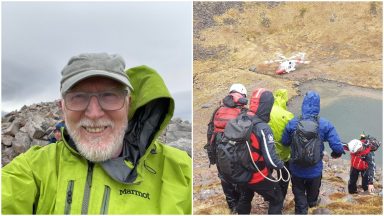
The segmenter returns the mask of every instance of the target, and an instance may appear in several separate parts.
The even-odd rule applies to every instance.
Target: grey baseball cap
[[[106,53],[85,53],[72,57],[62,71],[61,87],[60,87],[62,95],[70,89],[74,85],[78,82],[84,79],[96,76],[101,76],[109,78],[117,81],[125,85],[132,91],[133,89],[128,77],[124,71],[125,67],[125,63],[123,59],[120,55],[114,54],[110,55]]]

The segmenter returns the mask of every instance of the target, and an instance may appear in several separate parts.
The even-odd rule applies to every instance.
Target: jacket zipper
[[[110,195],[110,187],[106,185],[105,186],[103,198],[102,204],[100,212],[100,214],[107,214],[108,210],[109,199]]]
[[[92,183],[93,168],[94,164],[90,162],[88,164],[88,170],[87,175],[86,182],[84,190],[84,196],[82,205],[82,209],[81,214],[88,214],[88,209],[90,194]]]
[[[70,180],[68,183],[66,197],[66,199],[64,213],[65,214],[67,215],[70,214],[71,210],[71,206],[72,202],[73,194],[74,180]]]

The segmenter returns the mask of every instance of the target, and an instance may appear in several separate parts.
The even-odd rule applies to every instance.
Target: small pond
[[[320,116],[325,118],[332,122],[338,132],[340,137],[343,142],[348,142],[353,139],[358,138],[363,133],[371,135],[375,137],[382,142],[383,121],[383,111],[382,90],[377,90],[362,88],[334,82],[315,81],[311,81],[299,86],[303,96],[307,90],[315,90],[320,94],[321,100]],[[288,104],[288,109],[296,115],[301,114],[301,104],[304,97],[300,96],[291,100]],[[383,149],[382,145],[375,154],[376,165],[382,168]],[[329,146],[325,143],[326,149],[329,153],[331,152]],[[349,154],[347,154],[342,157],[349,159]]]

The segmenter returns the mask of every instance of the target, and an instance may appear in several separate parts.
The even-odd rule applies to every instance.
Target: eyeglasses
[[[129,92],[126,90],[109,90],[105,91],[96,93],[80,92],[68,92],[64,95],[64,99],[66,108],[72,111],[85,111],[88,106],[90,102],[92,96],[96,96],[99,104],[103,110],[113,111],[119,110],[124,106],[125,102],[125,98]]]

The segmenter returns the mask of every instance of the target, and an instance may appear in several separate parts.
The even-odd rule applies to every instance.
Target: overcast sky
[[[84,52],[97,52],[118,53],[125,59],[127,68],[142,65],[147,65],[155,69],[161,74],[176,102],[176,108],[174,117],[181,117],[186,120],[191,120],[192,74],[192,2],[115,2],[111,3],[99,2],[2,2],[2,63],[1,80],[2,100],[1,107],[2,111],[9,112],[34,103],[50,101],[60,98],[59,90],[60,84],[60,72],[71,57]]]

